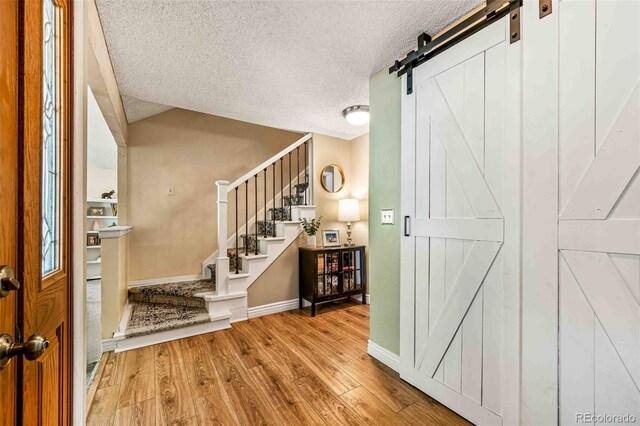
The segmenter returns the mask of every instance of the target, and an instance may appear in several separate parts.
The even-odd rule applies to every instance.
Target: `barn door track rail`
[[[407,94],[413,93],[413,69],[495,22],[510,14],[510,42],[514,43],[520,40],[520,8],[523,0],[487,0],[484,6],[478,9],[464,19],[450,27],[433,38],[426,33],[422,33],[417,40],[418,48],[408,53],[404,59],[398,60],[389,69],[390,74],[397,72],[398,77],[407,74]]]

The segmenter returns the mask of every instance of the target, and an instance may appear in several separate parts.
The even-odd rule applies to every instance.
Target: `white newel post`
[[[216,181],[217,191],[217,202],[218,212],[217,225],[218,235],[217,239],[218,251],[218,256],[216,260],[216,286],[217,294],[228,294],[229,259],[227,255],[227,244],[228,232],[227,228],[228,210],[228,190],[229,182],[224,180]]]
[[[309,186],[307,189],[307,205],[314,205],[314,168],[313,163],[314,159],[313,152],[313,137],[308,142],[308,150],[307,154],[308,168],[308,178]]]

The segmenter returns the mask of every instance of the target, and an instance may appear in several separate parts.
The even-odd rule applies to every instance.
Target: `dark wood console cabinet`
[[[315,316],[316,304],[347,298],[354,295],[362,295],[362,304],[365,304],[366,279],[365,266],[365,246],[347,246],[322,248],[305,247],[299,248],[299,281],[300,309],[302,309],[304,300],[311,302],[311,316]]]

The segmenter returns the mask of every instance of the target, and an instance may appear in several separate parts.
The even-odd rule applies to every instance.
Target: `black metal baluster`
[[[308,158],[307,147],[308,141],[305,141],[304,146],[304,153],[305,165],[304,169],[305,175],[305,186],[304,201],[305,207],[307,204],[307,196],[309,188],[308,179],[308,169],[307,171],[308,164],[307,166]]]
[[[298,190],[300,183],[299,174],[300,170],[299,153],[299,145],[296,149],[297,161],[296,160],[297,166],[297,172],[296,179],[297,177],[296,196],[296,204],[298,201],[297,202],[298,196]]]
[[[247,257],[249,253],[248,240],[249,235],[248,224],[248,180],[246,180],[245,183],[245,239],[244,243],[245,247],[245,254]]]
[[[276,200],[276,162],[272,163],[273,168],[272,183],[273,184],[272,199],[272,207],[274,212],[275,212]],[[272,214],[273,230],[273,232],[271,236],[275,237],[276,233],[275,231],[276,227],[275,220],[275,216],[276,215]]]
[[[236,187],[235,190],[235,258],[236,256],[235,265],[235,273],[239,275],[239,251],[238,236],[239,238],[238,231],[238,187]]]
[[[258,215],[258,192],[257,194],[258,186],[258,174],[254,174],[254,186],[255,208],[255,218],[254,222],[255,228],[255,255],[259,255],[258,246],[258,229],[257,225]]]
[[[291,198],[292,194],[292,178],[291,174],[292,170],[291,163],[291,152],[288,153],[289,171],[289,182],[288,180],[289,186],[289,215],[288,219],[291,220],[292,215],[291,214],[291,206],[292,202]]]
[[[280,196],[281,194],[281,207],[282,215],[284,215],[284,202],[283,195],[284,197],[283,186],[283,161],[284,157],[280,157],[280,167],[281,165],[280,171],[280,175],[281,191]],[[279,219],[283,221],[283,218]]]
[[[267,236],[267,168],[264,168],[264,238],[268,237]]]

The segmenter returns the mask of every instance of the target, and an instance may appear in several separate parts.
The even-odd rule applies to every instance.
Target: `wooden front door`
[[[71,44],[70,4],[62,0],[21,0],[0,2],[1,52],[1,121],[0,164],[3,174],[0,186],[0,227],[2,238],[0,245],[0,264],[13,268],[16,281],[3,280],[3,288],[8,295],[0,299],[0,332],[3,336],[4,366],[0,374],[2,413],[1,422],[5,424],[46,425],[69,424],[71,411],[70,278],[71,265],[69,256],[71,239],[70,190]]]
[[[509,17],[505,17],[414,70],[414,94],[403,93],[403,213],[411,224],[403,241],[403,261],[402,290],[403,310],[409,308],[401,323],[401,376],[411,383],[476,424],[504,424],[514,421],[507,412],[512,403],[511,371],[505,368],[505,362],[519,346],[510,325],[517,322],[517,279],[508,272],[518,261],[518,233],[515,226],[519,209],[518,180],[518,126],[512,123],[519,118],[518,90],[509,94],[507,88],[520,78],[519,43],[509,44]]]

